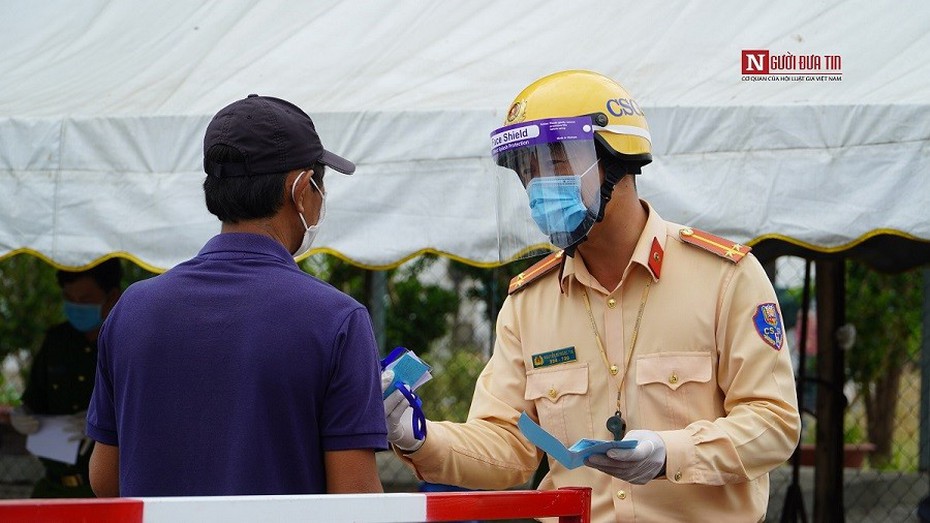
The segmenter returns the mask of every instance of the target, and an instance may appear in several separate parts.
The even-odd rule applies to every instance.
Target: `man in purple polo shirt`
[[[109,315],[100,333],[96,382],[88,413],[87,434],[97,442],[90,463],[90,482],[97,496],[159,496],[382,492],[374,452],[387,447],[376,344],[367,310],[352,298],[300,270],[293,259],[307,251],[325,214],[324,166],[352,175],[355,164],[324,149],[309,116],[295,105],[276,98],[252,95],[220,110],[208,126],[204,142],[205,193],[207,209],[222,221],[221,233],[208,241],[197,256],[154,278],[130,286]]]

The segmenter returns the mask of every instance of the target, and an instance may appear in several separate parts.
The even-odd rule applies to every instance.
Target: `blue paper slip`
[[[638,442],[634,440],[611,441],[601,440],[595,440],[583,438],[579,440],[568,449],[556,438],[542,428],[523,411],[517,425],[522,432],[531,442],[551,456],[568,469],[574,469],[584,465],[584,459],[593,454],[605,454],[607,450],[614,448],[629,449],[635,448]]]
[[[394,382],[383,392],[383,398],[386,398],[397,389],[395,383],[398,382],[404,383],[412,392],[432,378],[430,371],[430,366],[417,357],[414,353],[399,346],[387,357],[382,362],[382,371],[391,370],[394,372]]]

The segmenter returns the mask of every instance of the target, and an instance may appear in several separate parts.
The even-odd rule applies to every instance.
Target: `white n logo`
[[[761,71],[764,66],[765,59],[764,55],[760,54],[747,54],[746,57],[747,61],[746,66],[747,71]]]
[[[769,50],[743,50],[742,52],[742,74],[767,74],[769,71]]]

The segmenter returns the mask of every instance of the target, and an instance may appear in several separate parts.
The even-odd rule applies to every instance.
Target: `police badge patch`
[[[784,330],[782,321],[776,303],[765,303],[758,306],[753,318],[754,325],[757,332],[763,340],[777,350],[782,348],[784,336]]]

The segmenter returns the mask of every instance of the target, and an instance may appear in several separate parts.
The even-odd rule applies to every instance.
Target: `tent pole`
[[[844,352],[838,347],[835,334],[839,326],[845,324],[845,259],[817,260],[816,265],[815,285],[817,300],[817,358],[818,390],[816,406],[817,416],[814,486],[814,521],[820,523],[841,523],[845,521],[843,487],[843,461],[844,415],[847,402],[842,390],[845,380]]]
[[[366,283],[368,284],[369,308],[376,340],[380,354],[387,354],[386,339],[386,332],[387,284],[387,271],[375,271],[366,271]]]
[[[804,393],[806,386],[806,360],[809,323],[811,275],[812,262],[808,259],[805,263],[804,281],[802,291],[802,297],[800,327],[800,339],[798,345],[798,365],[796,382],[798,406],[803,420],[805,400]],[[800,484],[800,440],[791,458],[792,470],[792,481],[787,490],[780,521],[782,523],[793,523],[799,520],[804,523],[809,522],[804,504],[803,494]]]
[[[920,410],[919,439],[920,443],[919,452],[919,465],[918,470],[927,473],[930,469],[930,268],[926,267],[922,269],[923,291],[922,329],[922,336],[920,356],[921,381],[920,392]],[[930,509],[930,493],[920,501],[918,508],[918,520],[922,523],[928,520]]]
[[[920,358],[921,379],[920,428],[919,471],[930,471],[930,268],[922,268],[923,291],[922,336]]]

